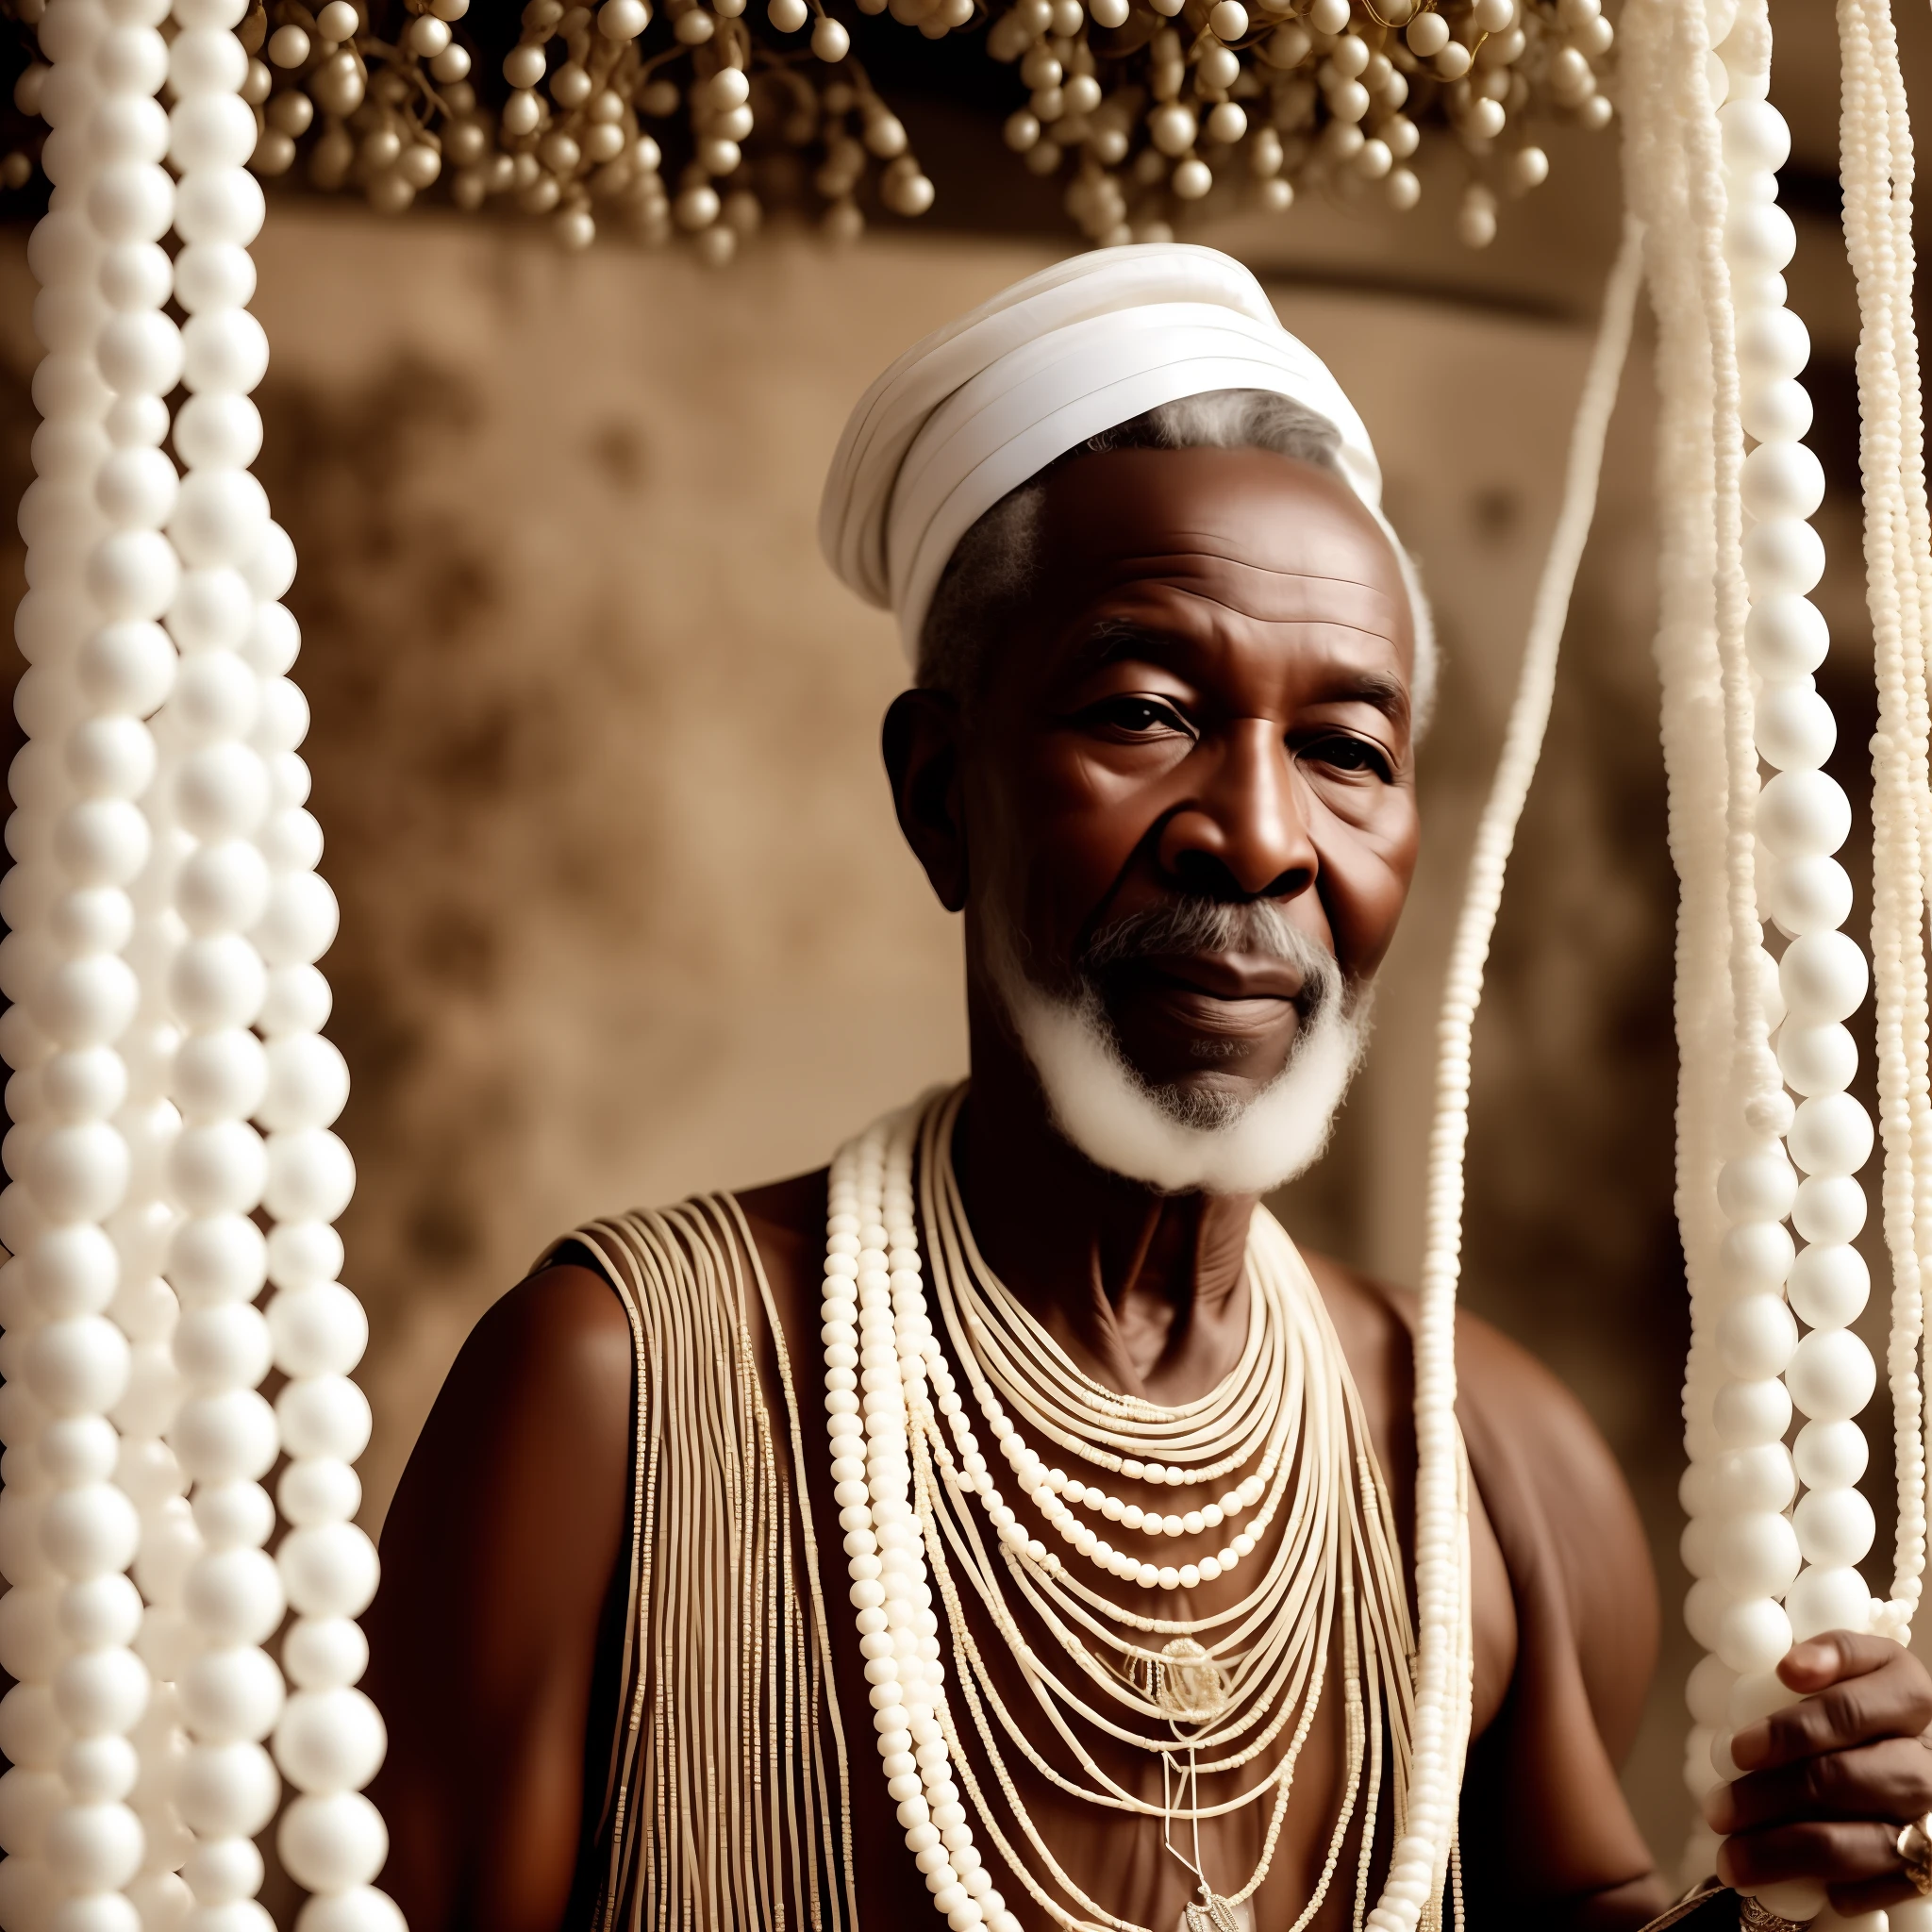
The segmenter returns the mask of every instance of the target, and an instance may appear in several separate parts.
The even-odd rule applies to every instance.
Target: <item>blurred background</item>
[[[355,1092],[343,1124],[361,1178],[342,1232],[373,1329],[365,1374],[378,1420],[364,1473],[372,1530],[464,1335],[552,1237],[590,1215],[813,1167],[874,1112],[965,1066],[958,937],[899,841],[875,751],[878,718],[905,675],[890,623],[842,591],[816,555],[819,481],[850,404],[913,338],[1073,245],[1010,157],[921,135],[939,207],[841,251],[777,223],[727,272],[616,243],[567,258],[541,232],[424,207],[399,223],[290,191],[271,202],[257,305],[272,341],[262,475],[295,544],[315,796],[343,923],[326,969]],[[1550,741],[1517,853],[1477,1037],[1465,1301],[1538,1354],[1580,1394],[1621,1458],[1647,1518],[1666,1607],[1666,1653],[1627,1787],[1659,1857],[1674,1868],[1689,1817],[1678,1772],[1690,1645],[1679,1627],[1677,1383],[1686,1327],[1672,1193],[1672,911],[1654,672],[1649,341],[1633,352],[1570,630]],[[1401,940],[1385,971],[1373,1054],[1327,1159],[1277,1205],[1300,1239],[1401,1282],[1417,1273],[1435,999],[1470,837],[1496,753],[1620,209],[1616,134],[1549,139],[1554,171],[1478,256],[1455,242],[1456,165],[1438,158],[1415,214],[1318,205],[1198,228],[1262,273],[1287,324],[1331,362],[1378,442],[1392,518],[1419,556],[1441,620],[1447,667],[1438,721],[1422,755],[1425,853]],[[1791,296],[1810,326],[1835,649],[1822,680],[1840,718],[1839,775],[1858,801],[1873,711],[1857,493],[1856,305],[1837,225],[1835,35],[1829,8],[1774,0],[1777,99],[1797,138],[1784,195],[1801,232]],[[0,233],[0,478],[15,500],[30,475],[31,289],[22,226]],[[1932,25],[1913,7],[1901,19],[1908,75],[1932,82]],[[22,559],[10,534],[0,570],[18,594]]]

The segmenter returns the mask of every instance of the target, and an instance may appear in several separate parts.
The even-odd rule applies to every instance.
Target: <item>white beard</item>
[[[1285,1067],[1256,1097],[1223,1119],[1203,1124],[1180,1118],[1174,1100],[1150,1084],[1124,1058],[1099,995],[1090,982],[1072,997],[1049,991],[1024,974],[1005,933],[991,933],[987,954],[993,983],[1044,1091],[1055,1125],[1073,1145],[1097,1166],[1168,1193],[1262,1194],[1303,1173],[1321,1154],[1367,1044],[1371,998],[1365,989],[1351,1002],[1336,988],[1303,1024]]]

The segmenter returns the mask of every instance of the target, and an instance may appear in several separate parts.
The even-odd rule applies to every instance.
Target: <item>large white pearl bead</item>
[[[1807,1561],[1825,1569],[1857,1565],[1870,1551],[1876,1532],[1872,1506],[1856,1488],[1811,1489],[1799,1501],[1793,1518],[1801,1549]]]
[[[44,1852],[49,1868],[61,1882],[78,1893],[116,1892],[134,1876],[142,1862],[144,1840],[140,1822],[125,1805],[112,1804],[67,1806],[48,1823]]]
[[[333,1457],[292,1459],[278,1481],[278,1497],[283,1514],[293,1526],[302,1527],[351,1521],[361,1507],[361,1484],[352,1466]]]
[[[268,1310],[268,1325],[273,1338],[275,1364],[292,1377],[347,1376],[360,1359],[368,1341],[367,1318],[355,1295],[338,1283],[328,1283],[277,1294]]]
[[[1850,915],[1854,899],[1849,875],[1837,859],[1824,854],[1777,860],[1770,869],[1765,884],[1766,908],[1787,937],[1840,926]]]
[[[403,1916],[387,1895],[375,1888],[366,1886],[337,1893],[311,1897],[301,1909],[296,1921],[296,1932],[407,1932]]]
[[[375,1546],[358,1526],[349,1523],[335,1523],[296,1529],[284,1540],[277,1557],[291,1605],[305,1616],[325,1619],[358,1617],[373,1599],[379,1574]]]
[[[1793,1267],[1790,1287],[1790,1304],[1803,1320],[1812,1327],[1840,1327],[1847,1325],[1862,1311],[1870,1295],[1869,1269],[1857,1249],[1846,1243],[1807,1245]],[[1815,1478],[1807,1475],[1807,1482],[1818,1487]],[[1855,1475],[1840,1481],[1856,1481]],[[1807,1429],[1825,1425],[1807,1424]]]
[[[1800,1185],[1792,1210],[1792,1223],[1807,1241],[1824,1244],[1852,1241],[1862,1229],[1867,1216],[1867,1203],[1862,1186],[1852,1176],[1809,1176]]]
[[[261,1745],[245,1740],[195,1746],[189,1751],[177,1775],[174,1801],[185,1823],[205,1838],[251,1838],[265,1827],[276,1808],[280,1789],[274,1764]]]
[[[257,278],[253,258],[245,246],[220,242],[197,242],[184,246],[175,260],[175,294],[185,311],[194,315],[206,310],[237,310],[245,308],[255,293]]]
[[[1794,515],[1770,517],[1754,525],[1744,536],[1743,565],[1753,593],[1758,595],[1805,595],[1822,579],[1825,560],[1823,541],[1811,525]]]
[[[1792,1158],[1807,1174],[1855,1174],[1870,1157],[1874,1142],[1874,1128],[1869,1115],[1859,1102],[1847,1092],[1821,1093],[1804,1100],[1797,1109],[1789,1139]]]
[[[1807,325],[1793,310],[1780,305],[1751,308],[1740,313],[1738,325],[1738,353],[1740,376],[1748,382],[1785,381],[1799,377],[1809,359],[1810,346]],[[1771,443],[1760,447],[1783,449],[1798,446],[1790,443]]]
[[[176,36],[170,47],[169,79],[177,96],[185,97],[207,93],[240,94],[247,75],[247,57],[239,41],[229,31],[191,26]]]
[[[1726,1291],[1739,1296],[1777,1292],[1788,1277],[1796,1252],[1790,1234],[1779,1222],[1757,1220],[1740,1223],[1726,1231],[1719,1254],[1719,1274]]]
[[[1766,1509],[1719,1520],[1714,1542],[1715,1574],[1719,1581],[1739,1599],[1780,1594],[1799,1573],[1801,1556],[1797,1537],[1789,1518]]]
[[[274,1559],[259,1548],[239,1547],[208,1554],[194,1563],[184,1583],[183,1604],[196,1625],[212,1641],[239,1644],[258,1644],[272,1635],[281,1621],[286,1605],[279,1573]]]
[[[1769,1596],[1757,1595],[1730,1603],[1719,1615],[1713,1634],[1715,1653],[1728,1669],[1741,1674],[1770,1669],[1790,1647],[1790,1626],[1784,1609]]]
[[[1814,769],[1825,762],[1836,742],[1836,724],[1828,703],[1814,691],[1788,684],[1768,686],[1760,694],[1757,708],[1755,734],[1759,754],[1778,770]]]
[[[109,1647],[71,1656],[59,1668],[53,1681],[54,1702],[63,1723],[76,1736],[125,1735],[137,1724],[150,1699],[151,1684],[147,1668],[134,1652],[124,1647]]]
[[[186,173],[242,168],[249,158],[258,135],[254,114],[239,94],[208,93],[180,100],[170,117],[170,158]]]
[[[1740,1224],[1756,1221],[1776,1223],[1790,1213],[1799,1182],[1781,1146],[1769,1151],[1736,1157],[1724,1163],[1719,1174],[1717,1187],[1720,1207],[1729,1219]]]
[[[1815,513],[1824,498],[1824,477],[1821,462],[1808,447],[1801,443],[1769,443],[1757,445],[1745,458],[1740,481],[1745,508],[1760,520],[1807,519]]]
[[[315,1892],[338,1892],[371,1882],[381,1869],[388,1853],[388,1835],[376,1807],[358,1792],[341,1791],[326,1795],[306,1795],[295,1800],[286,1810],[277,1831],[277,1844],[286,1869],[304,1887]]]
[[[1719,1441],[1730,1448],[1742,1448],[1780,1441],[1790,1426],[1792,1398],[1784,1380],[1769,1377],[1759,1381],[1724,1383],[1713,1399],[1712,1421]]]
[[[208,1743],[240,1740],[259,1741],[273,1729],[284,1705],[282,1675],[272,1659],[260,1649],[245,1645],[208,1650],[190,1663],[178,1685],[182,1710],[199,1739]]]
[[[1866,1345],[1850,1329],[1820,1329],[1806,1335],[1799,1343],[1785,1376],[1792,1402],[1808,1418],[1832,1421],[1855,1417],[1870,1400],[1875,1385],[1875,1368]]]
[[[374,1705],[360,1690],[347,1688],[318,1691],[300,1691],[290,1697],[273,1743],[275,1760],[291,1782],[306,1792],[325,1794],[361,1789],[379,1768],[386,1746],[386,1733]]]
[[[218,1909],[205,1917],[213,1917],[223,1932],[255,1932],[255,1922],[249,1915],[256,1894],[265,1877],[261,1855],[250,1839],[237,1837],[205,1839],[194,1847],[183,1868],[183,1876],[191,1883],[198,1905]]]
[[[1790,142],[1789,127],[1780,112],[1767,101],[1737,99],[1729,101],[1719,110],[1724,158],[1726,168],[1736,173],[1774,173],[1789,159]]]
[[[274,1409],[253,1390],[232,1390],[185,1403],[176,1424],[174,1444],[184,1470],[198,1479],[210,1482],[259,1480],[273,1465],[279,1447]]]
[[[184,352],[184,380],[196,391],[231,391],[243,394],[258,387],[268,369],[268,344],[260,325],[247,309],[207,309],[192,316],[182,330]]]
[[[1869,986],[1869,969],[1857,943],[1843,932],[1823,931],[1801,935],[1790,943],[1781,960],[1779,977],[1789,1015],[1802,1024],[1814,1025],[1845,1020],[1862,1002]],[[1823,775],[1785,774],[1773,783],[1782,783],[1792,777]]]
[[[269,1081],[267,1058],[260,1041],[246,1028],[233,1027],[192,1036],[176,1052],[170,1089],[185,1119],[192,1121],[243,1120],[253,1113]]]
[[[368,1643],[356,1621],[345,1617],[314,1618],[304,1617],[293,1622],[284,1641],[284,1666],[291,1682],[303,1689],[333,1689],[354,1685],[363,1675],[368,1664]]]
[[[258,1115],[265,1126],[277,1130],[330,1126],[340,1115],[348,1098],[348,1073],[345,1061],[333,1043],[315,1034],[297,1034],[274,1041],[267,1053],[267,1091]]]
[[[1724,1455],[1715,1467],[1715,1488],[1718,1506],[1723,1512],[1739,1514],[1760,1511],[1781,1511],[1790,1504],[1797,1482],[1789,1454],[1781,1443],[1768,1443]]]
[[[1840,786],[1824,772],[1797,770],[1779,772],[1765,784],[1759,797],[1757,830],[1766,846],[1781,858],[1830,853],[1841,845],[1850,829],[1850,805]]]
[[[1776,1375],[1784,1369],[1797,1344],[1796,1324],[1781,1295],[1754,1293],[1732,1304],[1721,1316],[1716,1329],[1719,1358],[1735,1381],[1747,1383]]]
[[[344,1143],[328,1129],[317,1127],[270,1135],[268,1142],[268,1176],[261,1199],[276,1218],[292,1221],[332,1221],[340,1218],[354,1191],[355,1168]]]
[[[1807,1422],[1798,1434],[1793,1450],[1796,1470],[1808,1488],[1830,1489],[1856,1486],[1867,1468],[1869,1450],[1864,1434],[1854,1420]]]
[[[1787,1607],[1793,1641],[1801,1641],[1830,1629],[1847,1628],[1856,1631],[1865,1629],[1870,1616],[1870,1591],[1857,1569],[1813,1569],[1803,1572],[1787,1595]]]

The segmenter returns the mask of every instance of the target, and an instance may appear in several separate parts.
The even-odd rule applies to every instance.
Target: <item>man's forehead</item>
[[[1048,478],[1040,528],[1039,587],[1062,620],[1076,619],[1081,607],[1124,615],[1129,606],[1153,605],[1191,630],[1211,625],[1217,607],[1228,616],[1267,625],[1354,634],[1357,650],[1376,641],[1394,647],[1407,668],[1413,646],[1407,592],[1389,540],[1341,480],[1312,466],[1262,450],[1120,451],[1081,458]]]

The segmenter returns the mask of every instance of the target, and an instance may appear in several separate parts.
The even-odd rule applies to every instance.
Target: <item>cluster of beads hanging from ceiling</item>
[[[899,218],[921,215],[936,197],[899,121],[854,57],[850,31],[817,0],[766,0],[758,32],[741,0],[528,0],[516,44],[501,61],[508,97],[491,106],[459,29],[470,0],[406,0],[391,40],[363,0],[258,0],[239,28],[251,63],[241,92],[258,116],[253,169],[271,177],[302,166],[316,187],[358,190],[377,209],[397,214],[438,183],[464,209],[498,203],[549,221],[565,246],[586,246],[606,224],[654,246],[685,235],[710,264],[725,263],[771,208],[816,207],[827,236],[848,241],[863,229],[868,205]],[[1196,210],[1249,204],[1282,211],[1307,192],[1410,209],[1424,195],[1414,158],[1425,136],[1442,140],[1461,157],[1457,233],[1475,248],[1493,239],[1500,204],[1542,183],[1550,161],[1529,132],[1539,117],[1600,129],[1612,118],[1599,72],[1615,36],[1598,0],[995,0],[981,53],[1015,69],[1018,84],[1003,139],[1032,173],[1063,180],[1065,212],[1093,243],[1168,239]],[[986,25],[987,0],[856,0],[935,40]],[[35,63],[16,90],[17,105],[37,112],[44,65]],[[27,19],[45,0],[7,0]]]

